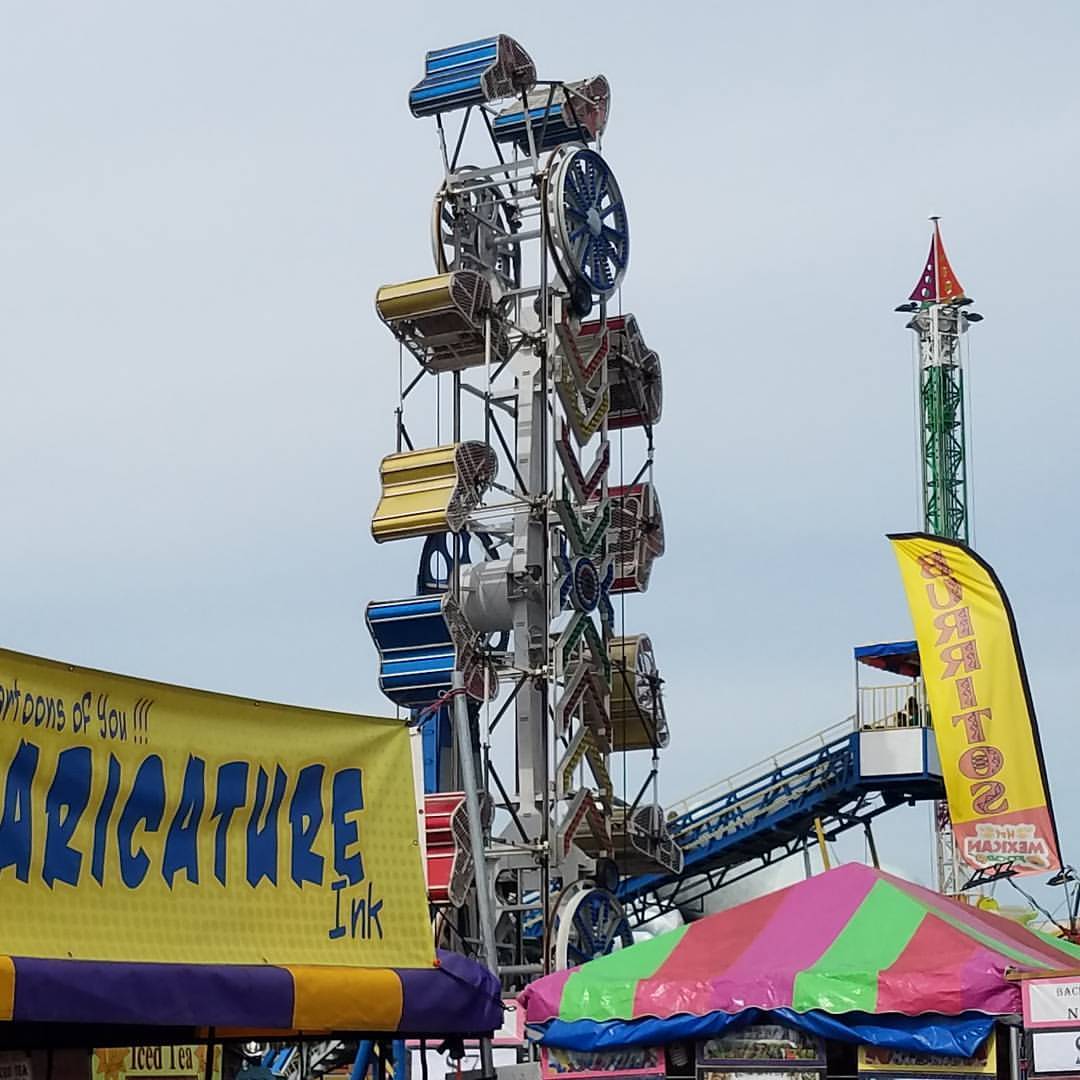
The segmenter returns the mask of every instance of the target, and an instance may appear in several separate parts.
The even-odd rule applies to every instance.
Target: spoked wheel
[[[432,218],[432,246],[436,269],[441,273],[462,269],[492,273],[506,289],[520,287],[521,273],[520,245],[511,238],[517,230],[516,213],[504,200],[500,188],[473,185],[451,193],[444,187],[435,195]]]
[[[668,740],[668,731],[664,715],[664,710],[660,687],[659,671],[650,639],[642,634],[635,649],[634,671],[626,674],[632,679],[632,691],[634,699],[641,714],[646,719],[647,727],[658,748],[666,747]]]
[[[620,901],[612,892],[595,886],[592,882],[582,881],[575,884],[565,891],[556,909],[553,959],[555,970],[567,969],[633,944],[633,938],[627,918]]]
[[[605,160],[592,149],[579,148],[556,151],[550,164],[545,203],[548,231],[559,271],[570,288],[577,281],[583,281],[601,299],[610,296],[621,282],[629,263],[629,234],[627,214],[618,184]]]

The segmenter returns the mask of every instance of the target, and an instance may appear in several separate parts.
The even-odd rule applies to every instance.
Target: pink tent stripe
[[[973,956],[982,955],[984,967],[1002,966],[1001,959],[930,912],[923,919],[903,951],[894,963],[879,973],[877,1007],[881,1012],[895,1012],[910,1015],[919,1012],[928,998],[934,998],[938,1012],[953,1014],[982,1006],[982,999],[975,1000],[972,983],[962,975],[958,980],[955,973],[965,971]]]
[[[701,1013],[715,1009],[713,985],[716,979],[771,924],[775,910],[784,902],[786,890],[764,896],[730,910],[723,919],[710,918],[691,925],[682,939],[666,960],[652,976],[640,980],[635,990],[634,1015],[672,1016],[681,1013]],[[703,971],[702,956],[712,957],[712,967]]]
[[[522,995],[522,1000],[527,1000],[527,1018],[531,1023],[559,1016],[562,997],[566,983],[576,969],[567,969],[554,972],[530,984],[526,995]]]
[[[1001,916],[966,905],[952,902],[928,889],[881,871],[881,876],[931,908],[952,923],[965,926],[986,936],[1006,944],[1052,969],[1067,966],[1068,958],[1021,925]]]
[[[1005,980],[1005,972],[1012,966],[1010,962],[1003,963],[1000,955],[986,949],[981,949],[969,958],[962,971],[962,977],[971,997],[974,993],[972,987],[988,987],[980,992],[979,1000],[983,1003],[977,1007],[984,1012],[998,1014],[1019,1014],[1022,1009],[1022,995],[1020,983]],[[999,985],[993,989],[988,989],[995,975],[999,978]]]
[[[874,885],[874,879],[865,875],[835,873],[808,879],[796,891],[793,886],[783,890],[783,901],[773,913],[771,920],[728,969],[713,981],[713,1000],[710,1008],[729,1012],[751,1006],[770,1008],[790,1006],[794,981],[799,972],[812,966],[839,935]],[[813,920],[806,919],[807,910],[815,912]]]

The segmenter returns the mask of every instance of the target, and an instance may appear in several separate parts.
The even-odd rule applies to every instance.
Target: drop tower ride
[[[896,311],[913,315],[906,325],[916,334],[919,420],[919,451],[921,474],[921,513],[924,532],[969,544],[971,529],[970,439],[967,429],[967,352],[965,336],[970,326],[984,317],[969,309],[973,301],[966,295],[949,262],[942,240],[938,217],[934,216],[930,249],[923,271],[907,302],[898,306]],[[960,894],[959,866],[947,803],[941,800],[935,804],[936,858],[938,891],[948,895]]]

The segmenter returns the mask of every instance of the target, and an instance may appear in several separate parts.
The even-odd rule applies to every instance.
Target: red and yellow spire
[[[910,300],[922,303],[949,302],[963,299],[965,294],[949,263],[942,241],[937,216],[930,218],[934,223],[934,230],[927,262],[916,286],[910,295]]]

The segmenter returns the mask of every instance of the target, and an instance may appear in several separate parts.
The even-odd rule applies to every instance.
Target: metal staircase
[[[868,829],[874,817],[896,806],[942,797],[943,788],[931,729],[896,712],[889,716],[852,717],[687,798],[668,810],[668,830],[685,854],[682,873],[650,873],[624,878],[618,893],[635,925],[670,910],[691,908],[715,889],[805,849],[819,822],[827,839],[858,826]]]

